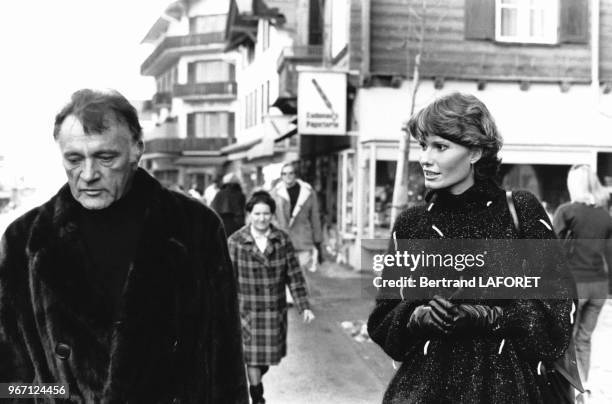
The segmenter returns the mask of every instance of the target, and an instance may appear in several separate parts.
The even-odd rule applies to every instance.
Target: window
[[[225,13],[220,15],[197,16],[189,18],[189,32],[192,34],[211,33],[224,32],[226,24],[226,17]]]
[[[222,111],[215,111],[211,112],[201,112],[191,113],[187,115],[187,138],[222,138],[233,137],[234,128],[233,127],[233,113]]]
[[[496,11],[495,32],[496,40],[504,42],[545,43],[557,43],[558,39],[557,36],[559,17],[559,9],[557,0],[496,0]]]
[[[207,61],[199,61],[188,64],[188,79],[189,83],[220,82],[234,81],[234,66],[226,62],[219,60],[211,60]]]
[[[347,47],[348,41],[348,16],[350,8],[350,0],[333,0],[331,4],[332,11],[331,12],[331,31],[330,35],[331,47],[331,57],[335,58]]]

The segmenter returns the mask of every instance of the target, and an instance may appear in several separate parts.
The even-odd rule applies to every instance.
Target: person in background
[[[245,196],[243,192],[237,175],[233,173],[228,173],[223,178],[221,187],[212,201],[211,208],[216,211],[222,219],[225,229],[226,235],[229,236],[245,224]]]
[[[89,403],[246,403],[248,399],[243,362],[236,281],[220,220],[210,209],[189,197],[165,188],[138,165],[144,149],[141,128],[135,108],[119,92],[84,89],[74,93],[68,103],[56,116],[53,133],[69,181],[49,201],[20,217],[7,228],[0,245],[0,383],[55,383],[64,385],[71,396],[67,401]]]
[[[303,274],[299,268],[292,242],[286,233],[270,223],[276,207],[275,202],[266,191],[256,191],[245,205],[249,216],[249,223],[231,235],[228,240],[230,255],[238,276],[240,313],[242,319],[243,343],[251,396],[253,404],[264,404],[262,378],[271,365],[277,365],[286,354],[287,312],[284,287],[288,286],[303,317],[304,322],[309,323],[314,319],[314,315],[310,309]]]
[[[575,279],[579,298],[574,332],[574,336],[578,366],[583,381],[588,384],[591,346],[591,338],[597,324],[598,318],[605,303],[608,291],[608,277],[605,266],[609,268],[612,264],[612,219],[607,210],[609,194],[599,181],[594,171],[587,165],[574,165],[569,171],[567,178],[567,185],[571,201],[560,206],[555,213],[553,223],[555,230],[564,244],[570,269]]]
[[[314,248],[318,253],[318,261],[322,263],[323,257],[321,246],[322,238],[322,230],[317,197],[311,185],[297,178],[296,168],[293,163],[285,163],[281,169],[281,180],[272,190],[271,194],[275,201],[277,206],[276,219],[279,227],[287,231],[297,252],[298,261],[302,270],[316,271],[317,263],[314,259]]]
[[[195,199],[200,200],[201,200],[202,196],[198,189],[197,188],[197,184],[195,183],[194,182],[188,191],[187,190],[188,195]]]
[[[220,173],[216,172],[213,181],[208,185],[204,191],[203,196],[203,202],[208,206],[210,206],[213,200],[220,188],[222,181],[222,177]]]

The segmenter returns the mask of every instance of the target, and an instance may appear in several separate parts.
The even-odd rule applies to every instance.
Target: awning
[[[218,166],[226,162],[226,158],[223,156],[182,156],[175,160],[174,164],[178,166]]]
[[[221,154],[227,155],[228,154],[238,153],[244,151],[246,151],[253,147],[262,141],[262,136],[255,138],[247,140],[239,141],[235,143],[231,144],[220,149]]]
[[[269,122],[272,129],[274,133],[274,142],[280,141],[292,136],[297,133],[297,117],[294,115],[282,115],[284,116],[271,117]]]

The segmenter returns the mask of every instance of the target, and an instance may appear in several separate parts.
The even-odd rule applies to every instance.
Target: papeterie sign
[[[299,134],[316,135],[346,135],[346,99],[347,77],[345,72],[315,71],[300,71],[298,82],[298,130]]]

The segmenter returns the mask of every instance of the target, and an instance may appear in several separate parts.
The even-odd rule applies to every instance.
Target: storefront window
[[[357,230],[355,218],[355,193],[356,181],[355,170],[356,166],[355,161],[355,154],[354,150],[345,150],[339,154],[339,160],[338,169],[340,178],[339,181],[338,192],[340,220],[339,226],[341,233],[346,236],[354,236]]]

